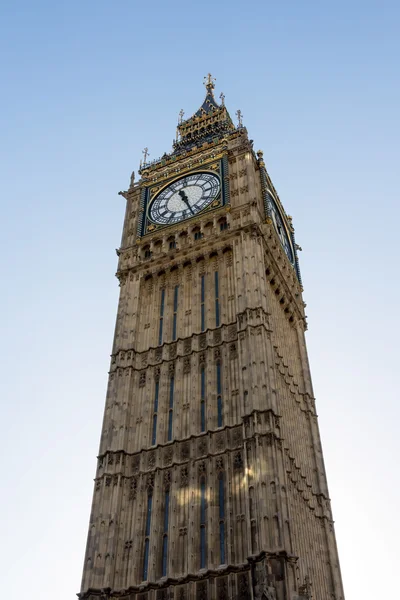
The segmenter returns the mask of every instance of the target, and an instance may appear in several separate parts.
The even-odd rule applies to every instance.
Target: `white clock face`
[[[154,223],[165,225],[170,225],[194,216],[208,206],[219,196],[221,187],[219,178],[215,174],[206,172],[197,172],[176,180],[164,188],[154,199],[149,208],[149,217]]]
[[[294,263],[293,257],[292,246],[283,223],[279,212],[276,206],[274,201],[270,197],[271,207],[271,214],[273,222],[283,248],[292,264]]]

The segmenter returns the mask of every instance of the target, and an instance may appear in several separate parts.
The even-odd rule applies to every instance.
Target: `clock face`
[[[207,172],[196,172],[176,180],[164,188],[154,199],[150,205],[148,215],[150,220],[157,224],[170,225],[194,216],[208,206],[219,196],[221,188],[219,178],[215,174]]]
[[[293,256],[292,246],[290,241],[285,227],[278,209],[276,206],[274,201],[270,198],[271,203],[271,207],[272,219],[282,245],[289,259],[292,264],[294,263]]]

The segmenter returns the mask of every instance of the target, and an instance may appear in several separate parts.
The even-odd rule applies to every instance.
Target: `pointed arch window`
[[[204,432],[206,429],[206,379],[205,366],[202,364],[200,374],[200,389],[201,387],[200,410],[201,432]]]
[[[223,427],[223,409],[222,392],[221,369],[221,364],[219,361],[216,366],[217,388],[217,427]]]
[[[201,331],[205,331],[205,274],[201,275],[201,295],[200,302],[201,322]]]
[[[165,577],[167,574],[168,552],[168,539],[169,517],[169,510],[170,492],[168,488],[165,493],[164,502],[164,522],[163,531],[162,554],[162,577]]]
[[[206,567],[206,482],[204,476],[200,481],[200,567],[201,569]]]
[[[150,533],[151,527],[152,502],[153,498],[152,493],[148,493],[147,508],[146,518],[145,535],[144,552],[143,573],[143,581],[146,581],[148,577],[149,552]]]
[[[218,271],[214,271],[214,277],[215,299],[215,322],[217,328],[220,324],[220,315],[219,294],[219,275]]]
[[[173,375],[170,379],[169,405],[168,418],[168,438],[167,436],[168,441],[172,441],[173,423],[173,417],[174,395],[174,377]]]
[[[220,557],[220,564],[225,564],[225,500],[225,487],[224,474],[225,473],[221,472],[218,477],[219,511],[219,535]]]
[[[156,381],[155,386],[155,392],[154,399],[153,412],[152,433],[151,444],[154,445],[156,444],[157,425],[158,411],[159,386],[159,381]]]
[[[176,285],[174,289],[174,296],[173,311],[173,315],[172,336],[172,340],[175,341],[177,337],[177,321],[178,301],[179,285]]]
[[[159,328],[159,335],[158,344],[161,345],[163,340],[163,323],[164,317],[165,297],[165,289],[164,287],[161,291],[160,307]]]

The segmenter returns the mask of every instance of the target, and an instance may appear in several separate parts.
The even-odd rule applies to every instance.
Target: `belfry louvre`
[[[254,600],[344,600],[344,596],[306,348],[304,302],[292,218],[287,215],[269,176],[261,151],[254,152],[239,110],[237,127],[226,109],[223,93],[217,102],[211,75],[206,78],[206,97],[200,109],[186,121],[181,110],[177,136],[171,152],[150,163],[146,148],[137,183],[132,173],[129,190],[119,193],[127,200],[117,274],[121,288],[80,596],[80,600]]]

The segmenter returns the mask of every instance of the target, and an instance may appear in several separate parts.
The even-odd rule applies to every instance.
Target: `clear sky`
[[[347,600],[394,597],[398,588],[399,492],[399,301],[398,231],[399,211],[399,3],[392,1],[356,1],[212,2],[93,0],[63,2],[3,0],[0,7],[0,170],[2,213],[1,258],[2,371],[1,532],[2,595],[9,600],[19,600],[26,583],[31,600],[70,600],[79,589],[119,288],[115,276],[125,200],[116,193],[128,187],[131,170],[137,170],[143,147],[148,146],[151,160],[170,149],[181,107],[189,117],[204,99],[203,77],[210,71],[217,79],[217,96],[223,90],[231,116],[239,107],[256,149],[263,149],[267,167],[287,212],[293,216],[297,239],[303,250],[300,256],[309,324],[307,339]]]

